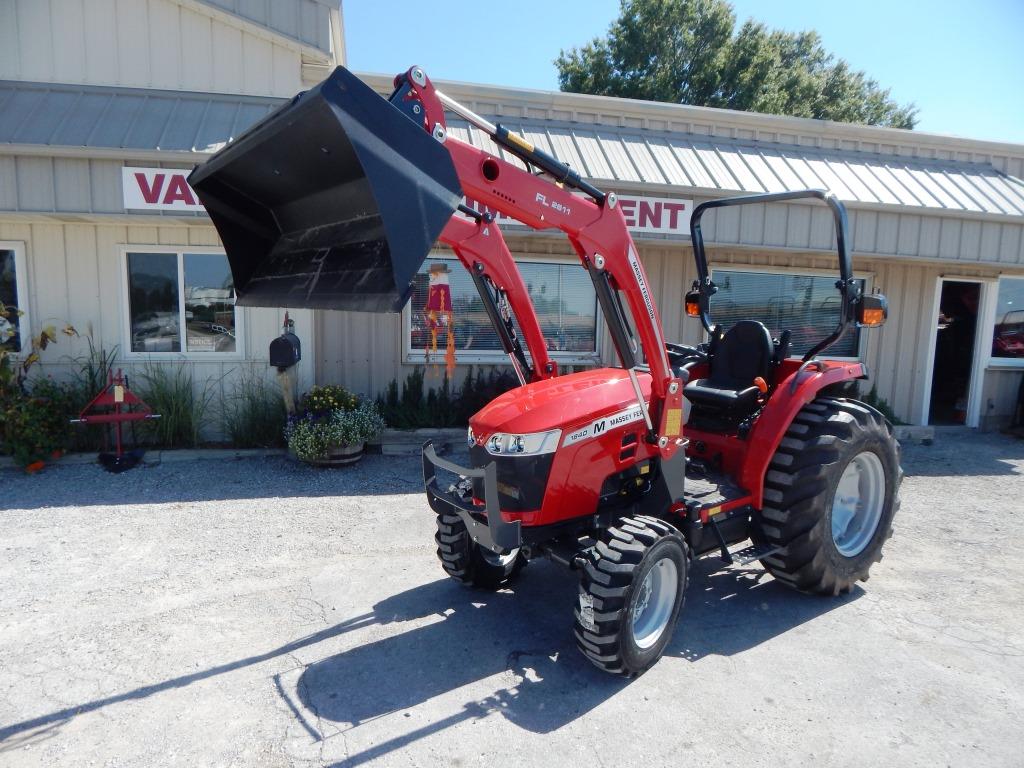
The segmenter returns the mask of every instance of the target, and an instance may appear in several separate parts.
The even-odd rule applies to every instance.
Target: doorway
[[[982,285],[977,282],[942,280],[936,331],[928,423],[932,425],[957,425],[966,423],[970,399]]]

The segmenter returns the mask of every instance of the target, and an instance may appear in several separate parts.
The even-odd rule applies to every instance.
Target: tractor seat
[[[745,320],[737,323],[725,334],[711,352],[709,376],[691,382],[684,387],[684,394],[694,406],[729,412],[735,415],[747,415],[755,409],[760,391],[754,383],[754,378],[761,377],[767,381],[775,350],[771,335],[765,325],[757,321]]]

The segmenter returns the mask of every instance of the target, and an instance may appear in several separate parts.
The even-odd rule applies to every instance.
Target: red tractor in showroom
[[[441,458],[429,443],[423,448],[423,471],[428,502],[437,517],[437,552],[446,573],[459,581],[494,590],[511,582],[529,559],[544,556],[579,572],[579,591],[574,604],[576,641],[581,651],[601,669],[629,677],[646,671],[664,652],[680,613],[692,558],[715,552],[729,562],[760,562],[777,580],[804,592],[838,596],[866,578],[892,531],[902,473],[892,428],[878,411],[847,395],[868,372],[862,362],[831,360],[823,355],[851,326],[880,326],[888,314],[884,296],[863,293],[851,270],[845,209],[828,191],[812,190],[711,200],[693,211],[690,235],[699,278],[680,302],[705,331],[707,341],[694,348],[666,342],[650,284],[615,197],[520,136],[481,117],[437,90],[418,66],[396,77],[394,93],[386,100],[344,68],[274,112],[195,170],[189,177],[222,237],[233,272],[238,305],[398,312],[410,297],[413,277],[439,238],[452,247],[469,269],[521,384],[497,398],[469,419],[469,467]],[[782,328],[777,337],[753,318],[721,329],[711,313],[716,287],[710,276],[701,231],[702,216],[713,208],[805,199],[828,205],[834,219],[838,261],[836,328],[801,357],[790,356],[790,332]],[[464,196],[536,229],[564,232],[590,277],[619,365],[558,376],[514,263],[492,218],[464,205]],[[523,162],[521,166],[448,135],[445,111],[459,115]],[[520,322],[527,350],[514,333],[509,305]],[[684,397],[691,406],[684,424]]]

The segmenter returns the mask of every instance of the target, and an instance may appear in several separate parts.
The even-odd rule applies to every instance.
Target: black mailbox
[[[301,358],[301,347],[299,338],[293,333],[285,332],[271,342],[269,352],[269,365],[283,370],[296,364]]]

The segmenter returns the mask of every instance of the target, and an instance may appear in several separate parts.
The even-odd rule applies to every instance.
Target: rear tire
[[[591,662],[604,671],[629,677],[641,674],[658,661],[671,638],[684,598],[688,572],[689,556],[687,545],[681,534],[672,526],[653,517],[638,516],[623,519],[605,532],[604,536],[588,554],[587,562],[581,571],[578,604],[575,613],[575,635],[579,649]]]
[[[499,589],[513,580],[525,563],[525,559],[519,549],[513,550],[509,555],[499,556],[473,542],[463,521],[457,514],[439,514],[436,519],[437,529],[435,540],[437,544],[437,555],[445,572],[453,578],[465,584],[492,590]]]
[[[882,558],[882,546],[892,534],[892,520],[900,505],[899,489],[902,479],[899,445],[888,422],[877,410],[855,400],[820,398],[809,403],[798,413],[773,457],[765,478],[764,503],[754,541],[783,548],[780,552],[761,560],[769,572],[780,581],[803,592],[831,595],[849,592],[857,581],[867,581],[870,567]]]

